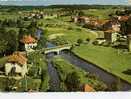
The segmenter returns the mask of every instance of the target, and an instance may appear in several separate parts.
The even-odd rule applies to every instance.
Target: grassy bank
[[[29,72],[29,76],[35,79],[40,79],[41,81],[41,83],[39,87],[40,89],[40,91],[47,91],[49,87],[49,81],[48,68],[45,57],[44,55],[40,53],[35,52],[33,53],[29,55],[28,54],[28,59],[29,61],[27,62],[32,63],[30,66]]]
[[[127,53],[126,54],[122,53],[119,53],[117,49],[112,48],[108,47],[97,46],[91,45],[82,45],[79,47],[74,48],[73,52],[77,55],[84,59],[89,61],[99,66],[107,71],[112,73],[127,81],[131,83],[131,71],[130,73],[131,68],[131,64],[130,60],[131,58],[131,54]]]
[[[54,62],[55,67],[57,70],[60,77],[61,82],[62,86],[63,84],[65,88],[66,87],[65,85],[65,81],[67,78],[67,77],[69,74],[74,72],[79,75],[80,79],[80,81],[81,85],[88,84],[92,86],[95,90],[100,91],[105,90],[106,88],[105,84],[103,83],[99,80],[93,75],[92,75],[77,67],[76,67],[68,62],[69,61],[64,60],[62,57],[58,56],[56,57],[55,57],[53,62]],[[78,78],[73,78],[76,79]]]

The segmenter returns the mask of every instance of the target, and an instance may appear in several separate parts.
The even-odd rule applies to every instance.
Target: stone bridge
[[[45,48],[41,51],[44,52],[46,54],[51,53],[55,53],[59,54],[62,50],[70,50],[72,46],[70,45],[60,45],[62,46],[58,46],[50,48]]]
[[[58,54],[63,50],[70,50],[72,46],[70,45],[64,45],[62,46],[58,46],[51,48],[46,48],[44,52],[46,54],[50,53],[55,52]]]

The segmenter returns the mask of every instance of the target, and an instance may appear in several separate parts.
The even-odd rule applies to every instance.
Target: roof
[[[130,16],[121,16],[117,19],[120,21],[127,21],[128,20]]]
[[[107,33],[111,33],[116,32],[114,30],[110,29],[103,32]]]
[[[86,84],[84,86],[84,92],[91,92],[95,91],[90,85]]]
[[[36,43],[38,41],[30,35],[27,35],[23,36],[23,38],[19,41],[25,44]]]
[[[97,23],[102,25],[109,21],[110,20],[97,20]]]
[[[14,52],[13,54],[8,57],[8,62],[14,62],[22,65],[26,63],[27,62],[27,58],[26,58],[24,53],[18,52]]]

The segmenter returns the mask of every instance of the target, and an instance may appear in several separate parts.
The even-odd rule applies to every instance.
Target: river
[[[127,82],[123,80],[118,77],[117,77],[114,75],[108,72],[106,72],[106,71],[91,63],[82,59],[71,52],[67,51],[66,52],[65,51],[61,52],[61,55],[72,64],[78,67],[83,69],[88,72],[92,74],[94,74],[106,84],[107,84],[108,88],[109,88],[113,85],[111,84],[118,83],[120,84],[120,88],[119,91],[126,91],[131,90],[131,84],[130,84]]]
[[[94,74],[106,84],[107,84],[109,88],[110,88],[110,87],[114,82],[118,82],[118,77],[117,77],[114,75],[108,72],[106,72],[106,71],[91,63],[82,59],[79,57],[73,54],[72,52],[68,51],[62,51],[60,54],[61,56],[67,60],[72,64],[75,66],[76,66],[83,69],[88,72],[92,74]],[[57,71],[53,65],[53,64],[52,60],[55,55],[54,53],[50,53],[46,55],[47,60],[48,64],[48,70],[50,78],[50,90],[48,91],[56,92],[60,91],[60,81],[59,76]],[[130,84],[127,82],[119,78],[121,87],[120,87],[119,91],[127,91],[131,90],[131,84]],[[51,48],[56,46],[55,45],[49,42],[47,42],[47,48]]]

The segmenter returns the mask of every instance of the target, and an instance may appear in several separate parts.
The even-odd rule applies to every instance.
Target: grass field
[[[82,11],[86,14],[85,15],[89,16],[98,17],[100,19],[108,19],[109,18],[109,14],[111,14],[115,13],[116,10],[110,8],[108,9],[94,9],[84,10]]]
[[[54,39],[58,37],[62,37],[70,43],[73,44],[71,43],[76,43],[78,39],[86,40],[87,38],[91,39],[95,39],[97,35],[98,34],[94,32],[93,34],[90,30],[89,30],[76,25],[73,23],[66,22],[56,19],[53,19],[49,20],[42,20],[40,21],[44,23],[44,24],[42,28],[48,31],[46,33],[45,35],[49,41],[50,39],[50,37],[54,36]]]
[[[0,65],[4,65],[7,60],[7,57],[4,57],[0,58]]]
[[[1,12],[0,15],[0,20],[9,19],[17,19],[20,15],[17,13],[15,13],[11,12],[13,13],[5,12]]]
[[[82,58],[87,60],[95,64],[109,72],[110,72],[114,74],[127,81],[131,83],[131,71],[130,73],[131,68],[131,64],[130,60],[131,58],[131,54],[127,53],[126,54],[122,53],[119,53],[118,55],[118,51],[119,50],[108,47],[97,46],[91,45],[81,45],[80,47],[76,47],[73,51],[74,53]],[[128,73],[123,73],[123,72],[127,72]]]

